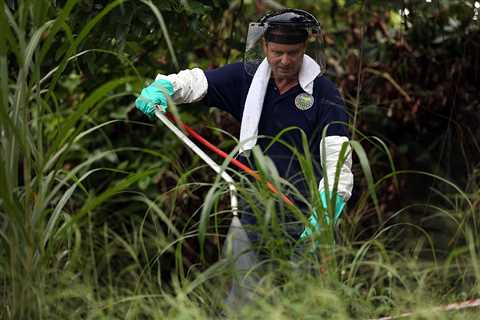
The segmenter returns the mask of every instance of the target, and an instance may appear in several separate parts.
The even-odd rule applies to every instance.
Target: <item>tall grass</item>
[[[1,125],[0,145],[2,157],[0,167],[1,267],[2,291],[2,316],[14,318],[41,318],[47,302],[46,292],[50,289],[52,280],[70,273],[81,263],[83,235],[80,231],[88,216],[100,204],[152,172],[124,173],[125,177],[101,193],[82,196],[83,204],[71,212],[68,205],[74,201],[78,189],[88,192],[83,185],[84,181],[104,168],[96,167],[95,163],[122,150],[109,150],[93,155],[88,159],[66,170],[64,160],[85,137],[101,129],[104,124],[89,128],[85,117],[107,98],[107,94],[127,84],[132,78],[122,78],[109,81],[92,92],[72,110],[66,110],[61,106],[56,106],[56,85],[79,45],[101,18],[120,5],[122,1],[110,2],[74,39],[66,20],[77,1],[70,0],[53,20],[49,20],[52,1],[21,2],[15,11],[10,10],[5,3],[1,2],[0,18],[2,29],[0,65],[1,93],[0,121]],[[69,42],[69,50],[61,57],[59,65],[50,72],[45,72],[42,64],[46,56],[55,52],[54,43],[59,33],[65,33]],[[53,115],[60,119],[53,129],[48,121]]]
[[[228,308],[223,304],[230,281],[235,275],[229,257],[222,255],[222,246],[231,213],[224,200],[229,188],[219,179],[197,181],[196,177],[209,169],[193,160],[190,168],[175,164],[176,186],[152,199],[131,187],[142,179],[163,170],[158,167],[132,172],[100,166],[101,160],[126,152],[144,152],[168,161],[175,157],[170,150],[141,149],[133,147],[103,150],[67,168],[67,159],[80,148],[90,151],[84,141],[114,122],[91,125],[88,115],[109,100],[112,92],[125,91],[126,84],[136,81],[130,77],[111,80],[89,93],[70,111],[58,102],[57,88],[70,62],[80,55],[77,48],[103,17],[122,5],[122,1],[112,1],[74,37],[67,20],[78,1],[69,0],[53,19],[49,14],[50,1],[40,0],[33,2],[23,1],[16,11],[11,11],[1,0],[0,21],[0,144],[2,160],[0,164],[0,262],[1,298],[0,317],[6,319],[97,318],[210,319],[219,316],[242,319],[333,319],[370,318],[386,314],[398,314],[406,310],[418,312],[418,319],[476,318],[477,313],[443,313],[430,311],[434,305],[478,296],[480,275],[478,227],[479,187],[472,182],[472,190],[462,190],[439,176],[432,176],[450,189],[451,193],[442,195],[448,205],[407,204],[393,212],[386,212],[377,199],[377,193],[386,191],[385,184],[391,182],[401,191],[397,178],[403,175],[431,175],[424,172],[397,171],[383,140],[356,132],[356,139],[350,145],[358,161],[354,169],[364,188],[355,206],[348,207],[339,226],[325,225],[318,256],[302,251],[292,260],[296,242],[282,241],[284,234],[279,217],[292,210],[284,206],[260,183],[254,183],[241,174],[232,172],[237,179],[239,192],[262,222],[259,230],[265,238],[268,259],[256,267],[262,275],[255,290],[256,299],[243,307]],[[291,149],[301,164],[303,173],[309,182],[312,198],[304,199],[312,209],[322,211],[306,137],[303,151]],[[191,219],[180,223],[173,220],[175,210],[179,210],[176,199],[206,188],[210,190],[207,197],[190,213]],[[258,167],[263,177],[271,181],[280,189],[295,193],[293,186],[279,177],[270,160],[256,151]],[[428,219],[438,221],[444,226],[448,252],[441,252],[432,236],[416,222]],[[63,33],[70,46],[53,70],[44,70],[43,63],[46,56],[55,52],[56,37]],[[381,153],[389,159],[390,173],[382,177],[374,176],[373,153]],[[99,189],[89,188],[89,179],[107,172],[121,177]],[[132,216],[126,209],[114,216],[104,204],[114,204],[111,208],[122,208],[127,202],[133,203],[145,213]],[[362,215],[377,216],[380,223],[371,230],[362,229]],[[199,239],[205,239],[205,259],[199,258]],[[306,224],[306,218],[293,208],[293,213]],[[101,215],[108,215],[107,223],[98,223]],[[326,212],[333,218],[333,208],[331,203]],[[162,21],[159,9],[153,12]],[[272,141],[279,141],[283,132]],[[144,1],[152,9],[154,4]]]

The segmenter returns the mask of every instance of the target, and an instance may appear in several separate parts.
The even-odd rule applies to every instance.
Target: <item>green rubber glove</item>
[[[318,216],[315,210],[311,215],[309,219],[309,226],[307,226],[299,238],[302,240],[309,238],[313,233],[320,231],[321,226],[318,220]],[[338,194],[336,195],[335,216],[335,223],[337,222],[341,215],[346,202]],[[323,190],[320,194],[322,206],[327,211],[327,202],[326,195]],[[326,222],[329,223],[329,218],[327,214],[326,218]]]
[[[167,108],[167,99],[165,93],[172,97],[174,91],[172,82],[166,79],[160,79],[156,80],[148,86],[144,88],[141,92],[140,96],[136,99],[135,104],[137,109],[138,109],[146,115],[152,120],[155,116],[155,111],[157,105],[161,106],[163,112],[166,112]]]

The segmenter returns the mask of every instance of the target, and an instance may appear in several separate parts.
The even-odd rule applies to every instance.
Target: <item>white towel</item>
[[[240,136],[240,151],[241,153],[252,149],[256,144],[258,133],[258,126],[263,106],[264,99],[266,91],[271,74],[271,68],[266,58],[265,58],[259,66],[254,76],[248,92],[242,117]],[[312,58],[305,54],[299,74],[299,83],[303,90],[309,94],[313,94],[313,88],[314,80],[321,72],[320,66]]]

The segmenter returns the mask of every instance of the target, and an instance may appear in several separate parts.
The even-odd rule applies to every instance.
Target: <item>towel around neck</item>
[[[257,141],[259,120],[262,112],[263,104],[266,92],[271,75],[271,68],[266,57],[259,66],[255,73],[246,98],[245,107],[243,112],[240,133],[240,152],[248,156],[249,151],[254,147]],[[305,54],[303,60],[298,77],[299,83],[302,89],[309,94],[313,94],[313,86],[315,78],[321,73],[321,68],[312,58]]]

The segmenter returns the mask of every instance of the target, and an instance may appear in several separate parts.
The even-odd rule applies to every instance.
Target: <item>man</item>
[[[348,141],[347,116],[342,98],[332,82],[326,78],[319,48],[321,37],[320,25],[314,16],[302,10],[286,9],[266,15],[257,22],[251,24],[247,38],[245,60],[241,63],[229,64],[217,69],[204,71],[197,68],[166,76],[158,74],[156,81],[142,91],[136,102],[137,108],[152,118],[156,107],[160,106],[164,112],[167,107],[166,94],[170,95],[177,104],[200,101],[228,112],[241,122],[240,143],[241,161],[251,162],[250,150],[256,145],[273,161],[280,176],[291,183],[305,199],[311,199],[310,191],[299,162],[291,148],[303,154],[302,130],[307,137],[323,208],[335,207],[335,220],[339,218],[345,203],[351,195],[353,180],[350,151],[341,162],[336,195],[333,193],[338,162],[342,145]],[[297,205],[310,219],[307,228],[303,223],[289,224],[287,232],[293,239],[305,239],[320,228],[318,217],[305,203],[298,201]],[[247,212],[240,218],[244,225],[257,225],[256,216]],[[305,53],[309,44],[317,45],[311,58]],[[271,141],[283,130],[292,127],[297,129],[285,131],[280,137],[281,141]],[[257,234],[250,232],[251,240],[258,240]],[[327,179],[322,178],[322,165]],[[290,216],[288,221],[295,220]],[[325,217],[324,222],[330,222]]]

